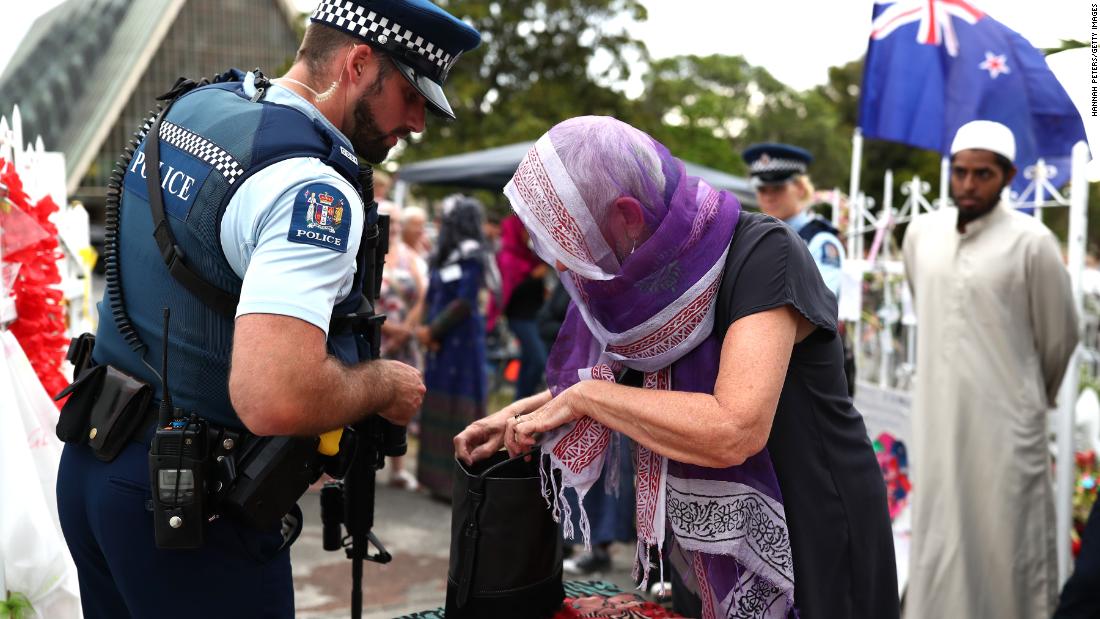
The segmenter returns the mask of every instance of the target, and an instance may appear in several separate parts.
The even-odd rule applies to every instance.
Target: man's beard
[[[357,154],[373,164],[378,164],[385,160],[391,148],[384,142],[391,136],[382,132],[375,122],[372,107],[367,96],[363,96],[356,105],[353,115],[355,123],[355,127],[349,138]]]
[[[990,213],[1000,202],[1000,192],[998,192],[996,197],[984,204],[976,208],[968,209],[958,208],[958,221],[963,225],[980,218]]]

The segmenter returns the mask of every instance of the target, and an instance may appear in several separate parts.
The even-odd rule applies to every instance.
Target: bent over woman
[[[777,219],[742,212],[736,198],[686,174],[683,164],[647,135],[612,118],[583,117],[561,122],[538,140],[504,191],[529,232],[536,253],[560,272],[573,302],[547,362],[548,391],[517,402],[470,426],[454,439],[458,457],[468,462],[487,457],[504,445],[514,454],[538,445],[567,485],[584,497],[604,469],[623,456],[635,458],[639,569],[648,573],[647,547],[664,545],[671,552],[678,583],[677,611],[695,617],[895,617],[899,615],[894,558],[883,480],[863,423],[847,393],[834,302],[802,241]],[[613,432],[628,435],[638,445],[631,455],[609,449]],[[588,531],[581,513],[582,538]]]

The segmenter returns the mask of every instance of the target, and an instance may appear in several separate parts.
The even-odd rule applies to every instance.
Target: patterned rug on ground
[[[624,592],[614,584],[601,581],[564,581],[564,587],[566,599],[561,610],[555,615],[553,619],[587,619],[591,618],[610,619],[670,619],[681,617],[655,603],[647,601],[637,594]],[[396,619],[445,619],[444,608],[404,615]]]

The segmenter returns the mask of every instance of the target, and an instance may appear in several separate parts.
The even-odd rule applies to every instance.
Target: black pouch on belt
[[[88,435],[88,425],[89,415],[102,387],[102,382],[106,372],[106,366],[91,366],[91,354],[94,347],[95,336],[87,333],[71,340],[66,359],[74,365],[75,380],[54,397],[55,402],[67,396],[70,396],[60,411],[56,434],[61,441],[69,443],[83,443]]]
[[[56,401],[66,396],[70,396],[61,409],[56,429],[56,435],[62,441],[68,443],[83,443],[87,438],[89,431],[89,420],[91,411],[96,402],[102,388],[107,368],[106,364],[87,369],[72,383],[55,396]]]
[[[71,396],[60,412],[56,433],[62,441],[76,444],[87,442],[98,459],[109,463],[152,415],[151,400],[153,393],[150,385],[109,365],[99,365],[86,370],[76,380],[57,395],[55,399]]]
[[[112,461],[140,428],[150,419],[153,412],[151,406],[152,386],[111,366],[104,366],[106,369],[99,395],[91,409],[89,417],[88,443],[97,459],[107,462]]]

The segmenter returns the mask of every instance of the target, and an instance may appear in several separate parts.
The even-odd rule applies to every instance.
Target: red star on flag
[[[994,79],[1000,75],[1010,73],[1009,66],[1008,68],[1005,55],[997,55],[989,51],[985,52],[985,60],[979,64],[979,68],[983,70],[989,71],[990,77]]]

